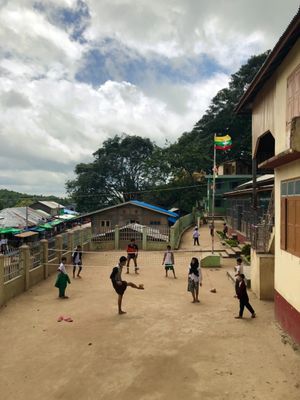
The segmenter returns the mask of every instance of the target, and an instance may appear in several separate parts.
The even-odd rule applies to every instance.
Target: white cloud
[[[70,31],[60,23],[56,25],[50,7],[67,7],[78,9],[78,0],[44,0],[39,2],[46,9],[42,12],[34,6],[35,0],[0,0],[0,35],[2,46],[0,50],[0,186],[31,193],[64,194],[64,182],[72,176],[73,167],[78,163],[90,161],[92,153],[109,137],[124,132],[148,137],[163,146],[166,138],[173,142],[184,131],[190,130],[206,109],[212,97],[227,84],[229,76],[222,73],[197,74],[200,62],[193,65],[193,60],[210,59],[214,60],[229,71],[236,69],[249,55],[269,48],[280,35],[299,6],[298,0],[287,0],[284,7],[278,2],[252,0],[209,2],[202,0],[113,0],[85,0],[91,16],[90,24],[85,33],[88,43],[78,42],[70,37]],[[170,79],[158,80],[150,62],[142,84],[137,85],[124,81],[107,81],[97,88],[75,80],[76,73],[83,64],[83,57],[87,50],[104,45],[106,54],[112,50],[110,46],[116,46],[116,41],[122,51],[116,51],[117,63],[110,59],[105,60],[110,69],[115,68],[115,78],[122,79],[122,62],[129,60],[139,61],[142,54],[146,61],[167,58],[174,71],[183,69],[199,80],[189,83]],[[111,44],[106,38],[118,39]]]
[[[254,0],[250,2],[246,0],[210,2],[206,0],[154,0],[150,1],[146,0],[113,0],[86,0],[89,6],[92,22],[85,36],[91,40],[98,40],[107,36],[116,38],[128,47],[133,48],[145,55],[152,53],[156,53],[169,57],[179,57],[206,52],[223,65],[229,65],[232,58],[227,55],[233,55],[233,63],[242,56],[248,56],[258,51],[262,51],[272,46],[300,6],[298,0],[287,0],[283,8],[281,2]],[[228,53],[220,52],[220,49],[228,48]]]
[[[57,78],[64,77],[73,77],[77,63],[80,59],[85,48],[80,44],[71,40],[66,32],[49,23],[45,17],[36,10],[26,8],[20,5],[13,3],[8,3],[7,7],[0,8],[0,37],[5,40],[5,44],[0,53],[2,58],[9,53],[9,58],[1,62],[2,68],[11,67],[17,69],[21,62],[26,72],[34,76],[41,74],[51,74]]]

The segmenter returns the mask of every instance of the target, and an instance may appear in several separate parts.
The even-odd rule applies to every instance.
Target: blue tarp
[[[170,222],[176,222],[176,221],[179,217],[179,215],[175,213],[157,206],[155,206],[151,204],[135,200],[130,201],[130,202],[142,207],[144,207],[154,210],[152,211],[162,212],[174,218],[172,219],[175,220]]]

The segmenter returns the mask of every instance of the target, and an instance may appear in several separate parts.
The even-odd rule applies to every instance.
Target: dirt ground
[[[124,308],[128,314],[121,316],[117,315],[117,298],[109,279],[110,270],[122,253],[118,252],[85,254],[84,261],[83,279],[74,279],[67,290],[69,300],[58,300],[53,276],[10,302],[0,312],[0,397],[4,400],[38,399],[89,400],[156,400],[175,399],[234,400],[239,399],[254,400],[300,400],[300,352],[288,343],[274,322],[273,313],[273,303],[258,301],[250,291],[250,301],[257,313],[257,319],[252,319],[246,310],[244,320],[234,320],[238,310],[238,301],[233,298],[234,290],[233,283],[226,278],[226,270],[234,264],[230,259],[220,270],[203,270],[204,280],[199,304],[192,304],[190,294],[186,291],[187,281],[187,266],[192,256],[197,253],[187,251],[176,254],[176,271],[179,279],[164,278],[164,271],[161,265],[162,253],[150,252],[140,254],[141,272],[139,276],[123,274],[125,279],[145,284],[145,292],[128,288],[124,297]],[[59,315],[71,316],[75,322],[56,322]],[[211,287],[216,287],[217,294],[210,293]]]

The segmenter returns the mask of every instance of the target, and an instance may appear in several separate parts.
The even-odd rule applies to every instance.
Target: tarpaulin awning
[[[0,234],[5,234],[9,233],[16,234],[22,232],[22,230],[15,228],[0,228]]]
[[[27,231],[25,232],[24,232],[14,235],[15,237],[22,238],[30,237],[38,234],[37,232]]]

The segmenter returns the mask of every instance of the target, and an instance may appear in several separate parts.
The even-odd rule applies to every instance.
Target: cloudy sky
[[[281,0],[222,0],[216,1],[192,0],[0,0],[0,187],[29,193],[63,195],[66,180],[72,178],[75,164],[92,160],[91,155],[105,139],[122,132],[148,137],[163,145],[166,139],[173,141],[185,131],[189,131],[200,118],[214,95],[228,83],[229,76],[252,55],[272,48],[298,9],[299,0],[286,0],[283,8]]]

